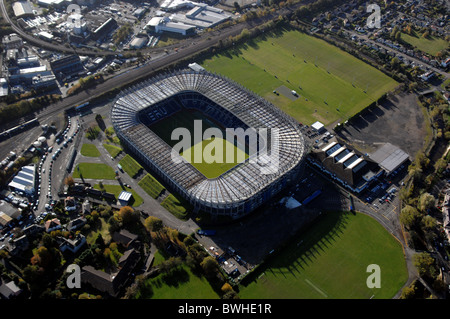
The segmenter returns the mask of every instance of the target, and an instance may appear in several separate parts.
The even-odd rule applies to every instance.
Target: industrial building
[[[379,165],[356,150],[349,147],[334,137],[325,146],[313,150],[309,158],[310,163],[317,167],[322,171],[326,173],[334,180],[340,183],[345,187],[354,192],[359,193],[366,189],[372,181],[384,174],[384,170]]]
[[[175,22],[171,22],[169,18],[165,17],[154,17],[147,23],[146,28],[148,32],[152,32],[159,33],[166,32],[180,34],[184,36],[189,35],[195,34],[195,26],[189,25],[183,23]]]
[[[23,42],[22,38],[18,35],[14,33],[13,34],[5,35],[2,40],[2,43],[5,50],[15,49],[19,49],[23,48]]]
[[[229,14],[225,13],[224,10],[218,8],[212,7],[202,3],[191,3],[194,7],[188,12],[186,14],[178,13],[172,15],[171,18],[172,21],[194,26],[199,29],[211,28],[228,20],[232,17]]]
[[[91,38],[95,41],[101,41],[110,33],[118,27],[117,21],[112,18],[110,18],[107,20],[97,28],[91,33]]]
[[[144,37],[140,36],[142,37],[137,37],[132,40],[130,44],[130,48],[133,49],[139,49],[143,47],[148,44],[148,38],[146,37]]]
[[[14,13],[15,17],[20,18],[26,17],[30,17],[34,16],[34,14],[31,5],[28,1],[17,1],[19,2],[14,2],[12,6]]]
[[[50,65],[53,72],[56,77],[61,78],[72,75],[84,70],[80,57],[74,54],[70,55],[50,61]]]
[[[36,180],[35,176],[36,170],[35,165],[29,165],[23,167],[16,175],[8,185],[11,190],[22,192],[27,195],[32,195],[35,191],[35,180]]]
[[[397,170],[402,165],[409,160],[409,155],[405,152],[399,148],[389,143],[387,143],[382,146],[376,151],[370,155],[371,159],[379,164],[385,171],[388,176],[393,172]]]

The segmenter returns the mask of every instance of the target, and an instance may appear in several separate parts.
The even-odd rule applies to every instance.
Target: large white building
[[[28,195],[34,194],[35,190],[35,174],[36,170],[34,165],[29,165],[23,167],[16,175],[8,185],[12,190],[23,192]]]
[[[150,31],[158,33],[167,32],[180,34],[186,36],[184,35],[195,34],[195,27],[191,25],[186,24],[177,22],[171,22],[169,18],[165,17],[154,17],[147,23],[146,28],[149,32]]]

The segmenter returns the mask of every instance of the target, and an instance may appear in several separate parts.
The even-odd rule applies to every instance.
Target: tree
[[[212,257],[212,256],[208,256],[204,258],[200,265],[204,271],[206,276],[212,277],[216,272],[218,268],[218,263],[215,258]]]
[[[135,212],[133,208],[129,206],[123,206],[119,211],[119,216],[122,221],[123,224],[125,225],[136,221],[136,216]]]
[[[416,292],[416,288],[415,283],[410,284],[412,285],[403,288],[402,291],[401,295],[401,299],[414,299]]]
[[[423,172],[422,168],[414,164],[411,164],[408,169],[408,172],[412,179],[416,182],[420,181],[421,180],[423,176]]]
[[[435,200],[434,196],[428,193],[425,193],[421,195],[419,199],[419,209],[424,212],[425,212],[434,207],[435,205],[436,200]]]
[[[434,229],[436,227],[437,223],[436,224],[436,219],[431,216],[427,215],[422,218],[422,224],[425,229],[428,230]]]
[[[64,180],[64,184],[70,187],[71,187],[75,184],[74,180],[72,176],[67,176]]]
[[[421,277],[427,277],[433,279],[436,275],[436,269],[434,265],[435,261],[434,259],[429,253],[425,252],[420,252],[422,253],[416,253],[413,257],[413,264],[416,268],[418,272]]]
[[[241,8],[238,2],[235,1],[233,4],[233,6],[234,6],[236,11],[239,12],[241,11]]]
[[[421,215],[419,211],[416,208],[409,205],[406,205],[401,211],[400,216],[400,220],[402,224],[406,227],[410,229],[417,225],[420,219]]]
[[[144,226],[146,227],[148,231],[158,232],[163,228],[163,224],[162,220],[158,218],[153,216],[149,216],[144,222]]]

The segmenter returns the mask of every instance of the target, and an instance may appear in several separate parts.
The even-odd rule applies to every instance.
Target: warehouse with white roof
[[[34,194],[35,190],[35,174],[36,170],[34,165],[29,165],[23,167],[16,175],[8,185],[11,190],[21,191],[28,195]]]

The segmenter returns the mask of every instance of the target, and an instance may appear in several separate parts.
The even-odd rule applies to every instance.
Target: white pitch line
[[[320,289],[316,286],[310,281],[308,279],[304,279],[305,281],[306,282],[318,292],[326,298],[328,298],[327,294],[326,294]]]

